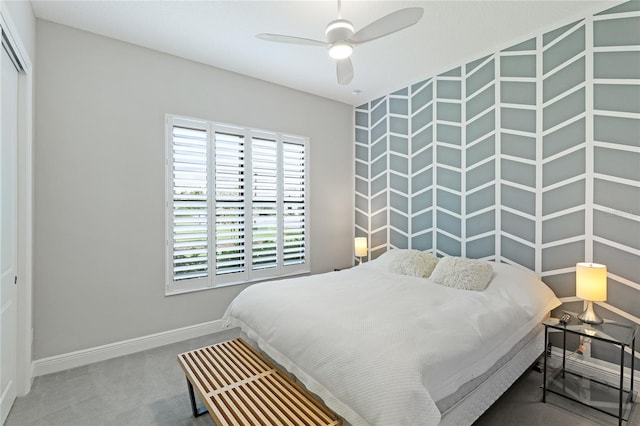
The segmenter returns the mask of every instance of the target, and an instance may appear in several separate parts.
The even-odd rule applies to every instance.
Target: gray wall
[[[583,304],[575,295],[575,263],[581,261],[594,261],[608,265],[608,300],[595,308],[607,318],[640,323],[640,114],[640,18],[626,13],[640,9],[640,2],[629,2],[601,13],[531,38],[360,106],[355,111],[355,191],[355,235],[369,237],[373,258],[391,247],[408,247],[434,251],[438,254],[490,259],[522,265],[541,274],[544,280],[565,303],[562,308],[580,312]]]
[[[349,264],[352,257],[352,187],[353,165],[352,136],[352,107],[336,102],[42,20],[37,21],[37,47],[35,171],[35,217],[34,360],[218,319],[243,285],[164,297],[164,268],[165,214],[164,203],[165,113],[170,113],[310,136],[311,226],[311,264],[314,274]]]

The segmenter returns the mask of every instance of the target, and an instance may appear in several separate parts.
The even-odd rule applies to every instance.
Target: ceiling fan
[[[387,15],[373,22],[356,32],[351,21],[341,18],[341,0],[338,0],[338,17],[327,25],[325,32],[328,40],[324,41],[291,36],[266,33],[258,34],[256,37],[266,41],[304,45],[328,47],[330,56],[337,60],[337,75],[338,83],[342,85],[348,84],[352,81],[354,74],[352,62],[350,58],[353,50],[353,46],[374,40],[396,32],[416,24],[423,16],[423,9],[419,7],[404,8]]]

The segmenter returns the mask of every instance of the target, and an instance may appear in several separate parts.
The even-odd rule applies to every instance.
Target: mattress
[[[231,304],[225,315],[227,324],[238,326],[268,355],[294,375],[310,390],[322,398],[327,405],[351,424],[414,424],[437,425],[449,407],[459,403],[462,395],[482,381],[484,375],[499,367],[499,361],[520,344],[550,310],[560,303],[552,292],[531,272],[500,264],[494,264],[494,277],[486,290],[481,292],[458,290],[441,286],[424,279],[389,273],[381,264],[365,266],[345,271],[254,285],[243,291]]]
[[[455,426],[470,425],[482,415],[539,357],[543,353],[544,345],[544,330],[542,326],[538,333],[519,351],[477,387],[445,412],[443,412],[439,426]]]
[[[539,324],[519,341],[504,355],[493,365],[482,374],[463,384],[453,393],[437,401],[436,404],[441,413],[444,413],[455,405],[461,400],[473,392],[490,377],[493,375],[525,348],[529,344],[544,330],[543,324]],[[542,352],[543,349],[541,345],[537,352],[536,359]]]

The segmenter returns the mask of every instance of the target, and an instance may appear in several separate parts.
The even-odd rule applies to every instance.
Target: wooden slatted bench
[[[217,425],[303,425],[307,426],[342,425],[342,421],[319,400],[292,380],[252,347],[239,338],[177,355],[178,361],[186,375],[191,405],[194,416],[198,416],[208,411]],[[207,409],[198,408],[195,401],[194,388]]]

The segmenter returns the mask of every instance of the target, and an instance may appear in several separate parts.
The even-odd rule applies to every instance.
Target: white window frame
[[[310,262],[311,255],[310,246],[310,149],[309,137],[300,136],[220,123],[170,114],[166,114],[165,127],[165,263],[165,295],[172,295],[227,286],[309,273],[311,269]],[[278,224],[277,244],[278,258],[276,268],[253,270],[252,263],[252,245],[251,230],[253,221],[251,204],[252,192],[251,144],[252,138],[261,138],[275,140],[277,144],[278,155],[277,160],[277,169],[282,171],[283,151],[283,143],[294,143],[304,146],[305,167],[304,172],[304,263],[284,266],[283,261],[283,235],[284,216],[283,207],[284,179],[279,171],[277,180],[278,186],[277,220]],[[190,128],[205,131],[207,136],[208,155],[207,164],[208,245],[208,276],[174,281],[173,276],[173,219],[173,126]],[[245,144],[245,157],[250,157],[245,162],[245,201],[244,215],[245,221],[245,267],[243,272],[219,275],[216,274],[215,194],[215,132],[234,134],[244,136]]]

